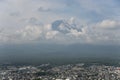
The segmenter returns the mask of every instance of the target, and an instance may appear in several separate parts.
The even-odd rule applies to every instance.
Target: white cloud
[[[83,27],[81,31],[79,31],[76,29],[70,29],[70,31],[67,35],[73,36],[74,37],[79,38],[85,34],[87,33],[85,31]]]
[[[103,21],[96,23],[95,23],[91,25],[90,24],[87,30],[87,32],[88,30],[87,35],[90,37],[88,38],[92,40],[92,43],[109,44],[119,44],[120,42],[120,37],[119,33],[120,29],[120,23],[119,25],[120,21],[112,20],[103,20]]]
[[[118,27],[119,29],[120,25],[120,22],[119,21],[111,20],[103,20],[103,21],[97,24],[96,26],[98,26],[102,28],[107,28],[108,29],[113,28],[111,29],[116,28]]]
[[[18,30],[16,34],[20,35],[23,40],[29,40],[27,41],[32,40],[36,40],[42,36],[42,32],[43,32],[42,28],[38,26],[26,26],[26,27],[20,30]]]
[[[47,32],[45,36],[47,40],[48,39],[53,39],[53,41],[58,33],[58,31],[50,31],[48,32]]]
[[[81,28],[80,24],[75,24],[80,26],[79,27],[79,28],[75,26],[71,26],[69,25],[73,25],[65,20],[65,21],[61,23],[63,27],[63,29],[66,29],[67,27],[67,31],[65,32],[59,30],[59,26],[62,26],[60,25],[56,26],[56,29],[58,26],[58,29],[53,30],[53,26],[52,24],[48,24],[41,26],[43,25],[28,25],[20,29],[14,30],[9,31],[5,29],[1,29],[0,32],[0,42],[11,42],[16,43],[31,42],[51,42],[51,41],[56,43],[63,44],[82,43],[99,44],[119,44],[120,42],[120,33],[119,35],[120,28],[119,21],[111,20],[103,20],[103,21],[92,24],[86,25],[88,26],[82,26]],[[118,29],[113,29],[113,28],[117,28]],[[65,25],[67,24],[68,26]]]

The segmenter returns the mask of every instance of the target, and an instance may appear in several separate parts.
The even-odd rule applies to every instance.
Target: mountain
[[[60,32],[66,34],[64,33],[69,33],[70,31],[70,30],[74,29],[72,30],[77,30],[81,31],[80,26],[79,28],[79,24],[75,23],[77,22],[71,18],[70,20],[57,20],[52,23],[52,29]]]

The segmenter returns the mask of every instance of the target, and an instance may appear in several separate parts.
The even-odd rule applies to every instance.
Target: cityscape
[[[97,63],[93,63],[89,65],[88,65],[84,63],[77,63],[79,64],[74,64],[58,65],[54,65],[54,66],[50,64],[42,64],[38,66],[26,65],[28,66],[23,65],[23,66],[1,65],[0,68],[0,80],[120,80],[120,67],[118,66],[113,66],[101,65]]]

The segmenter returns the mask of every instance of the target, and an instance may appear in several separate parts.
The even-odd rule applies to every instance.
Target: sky
[[[80,44],[104,44],[109,45],[107,44],[116,45],[120,45],[120,4],[120,0],[0,0],[0,44],[8,44],[13,43],[11,44],[36,43],[45,43],[66,44],[75,44],[79,43]]]

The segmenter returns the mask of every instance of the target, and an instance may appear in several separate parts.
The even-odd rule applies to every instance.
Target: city
[[[42,64],[38,66],[10,66],[11,65],[5,66],[5,65],[0,67],[0,80],[120,80],[120,67],[114,66],[109,66],[97,64],[94,64],[88,65],[84,63],[80,63],[78,64],[69,64],[58,66],[59,65],[54,65],[54,66],[51,64]]]

